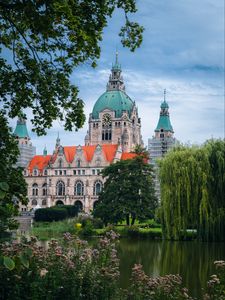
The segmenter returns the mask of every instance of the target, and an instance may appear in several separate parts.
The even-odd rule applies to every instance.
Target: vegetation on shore
[[[34,299],[38,300],[47,299],[51,300],[60,299],[90,299],[97,300],[101,299],[110,300],[143,300],[147,299],[156,300],[180,300],[185,299],[192,300],[188,290],[183,286],[182,279],[179,275],[172,275],[158,276],[154,278],[145,274],[141,265],[136,263],[133,267],[130,281],[130,285],[126,290],[119,287],[118,281],[120,274],[116,246],[118,236],[111,230],[92,248],[85,242],[76,237],[72,237],[68,232],[63,235],[64,243],[60,244],[57,240],[51,240],[46,250],[38,244],[36,238],[32,238],[28,241],[24,239],[21,243],[17,242],[2,244],[0,250],[0,277],[8,280],[0,280],[0,298],[5,300]],[[209,280],[202,300],[215,299],[224,299],[225,291],[225,261],[215,261],[216,268],[216,272]]]

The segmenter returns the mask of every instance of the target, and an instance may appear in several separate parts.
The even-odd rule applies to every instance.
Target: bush
[[[40,221],[49,222],[62,220],[67,218],[68,217],[68,213],[67,209],[59,207],[53,207],[49,208],[45,208],[37,209],[35,212],[35,221],[39,222]]]
[[[79,208],[77,206],[73,205],[63,205],[59,207],[61,208],[65,208],[67,210],[68,216],[69,217],[76,217],[78,216]]]

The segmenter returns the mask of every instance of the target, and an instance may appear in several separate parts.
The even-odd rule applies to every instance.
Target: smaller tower
[[[148,140],[148,148],[150,159],[150,163],[152,164],[156,171],[156,178],[155,183],[156,193],[159,199],[160,199],[160,189],[159,182],[157,174],[158,169],[157,164],[157,159],[163,158],[169,150],[170,149],[175,146],[178,142],[173,136],[174,135],[174,131],[170,121],[169,110],[169,106],[166,100],[166,90],[164,90],[164,99],[160,107],[160,113],[158,122],[157,126],[155,130],[155,134],[152,138]]]
[[[43,156],[46,156],[47,155],[47,151],[46,144],[43,150]]]
[[[14,131],[14,135],[16,139],[18,142],[18,146],[20,153],[19,158],[18,156],[17,166],[19,166],[25,168],[29,162],[36,153],[36,148],[32,146],[31,140],[29,136],[26,124],[26,120],[20,117],[19,117],[17,121],[17,123],[16,127]]]
[[[60,145],[60,144],[59,131],[58,134],[56,141],[55,149],[57,149]]]
[[[116,91],[114,90],[121,91],[125,91],[125,87],[122,75],[121,74],[122,70],[121,68],[121,64],[119,64],[118,59],[118,52],[116,52],[116,57],[115,64],[112,65],[111,73],[109,77],[109,80],[107,84],[107,91]]]

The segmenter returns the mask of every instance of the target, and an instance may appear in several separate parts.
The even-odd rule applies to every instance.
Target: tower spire
[[[54,147],[58,148],[60,145],[60,144],[59,131],[58,134],[56,141],[56,146]]]
[[[164,102],[166,102],[166,89],[164,89]]]
[[[125,86],[123,80],[123,78],[121,74],[122,70],[121,69],[121,65],[119,64],[118,55],[118,51],[116,51],[115,65],[114,63],[112,66],[111,73],[109,77],[109,80],[107,84],[107,91],[125,91]]]

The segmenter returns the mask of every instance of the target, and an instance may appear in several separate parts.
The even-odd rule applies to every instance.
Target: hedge
[[[50,208],[45,208],[37,209],[35,212],[35,221],[47,221],[49,222],[62,220],[67,218],[68,217],[68,213],[66,209],[65,208],[57,207],[54,207]]]

